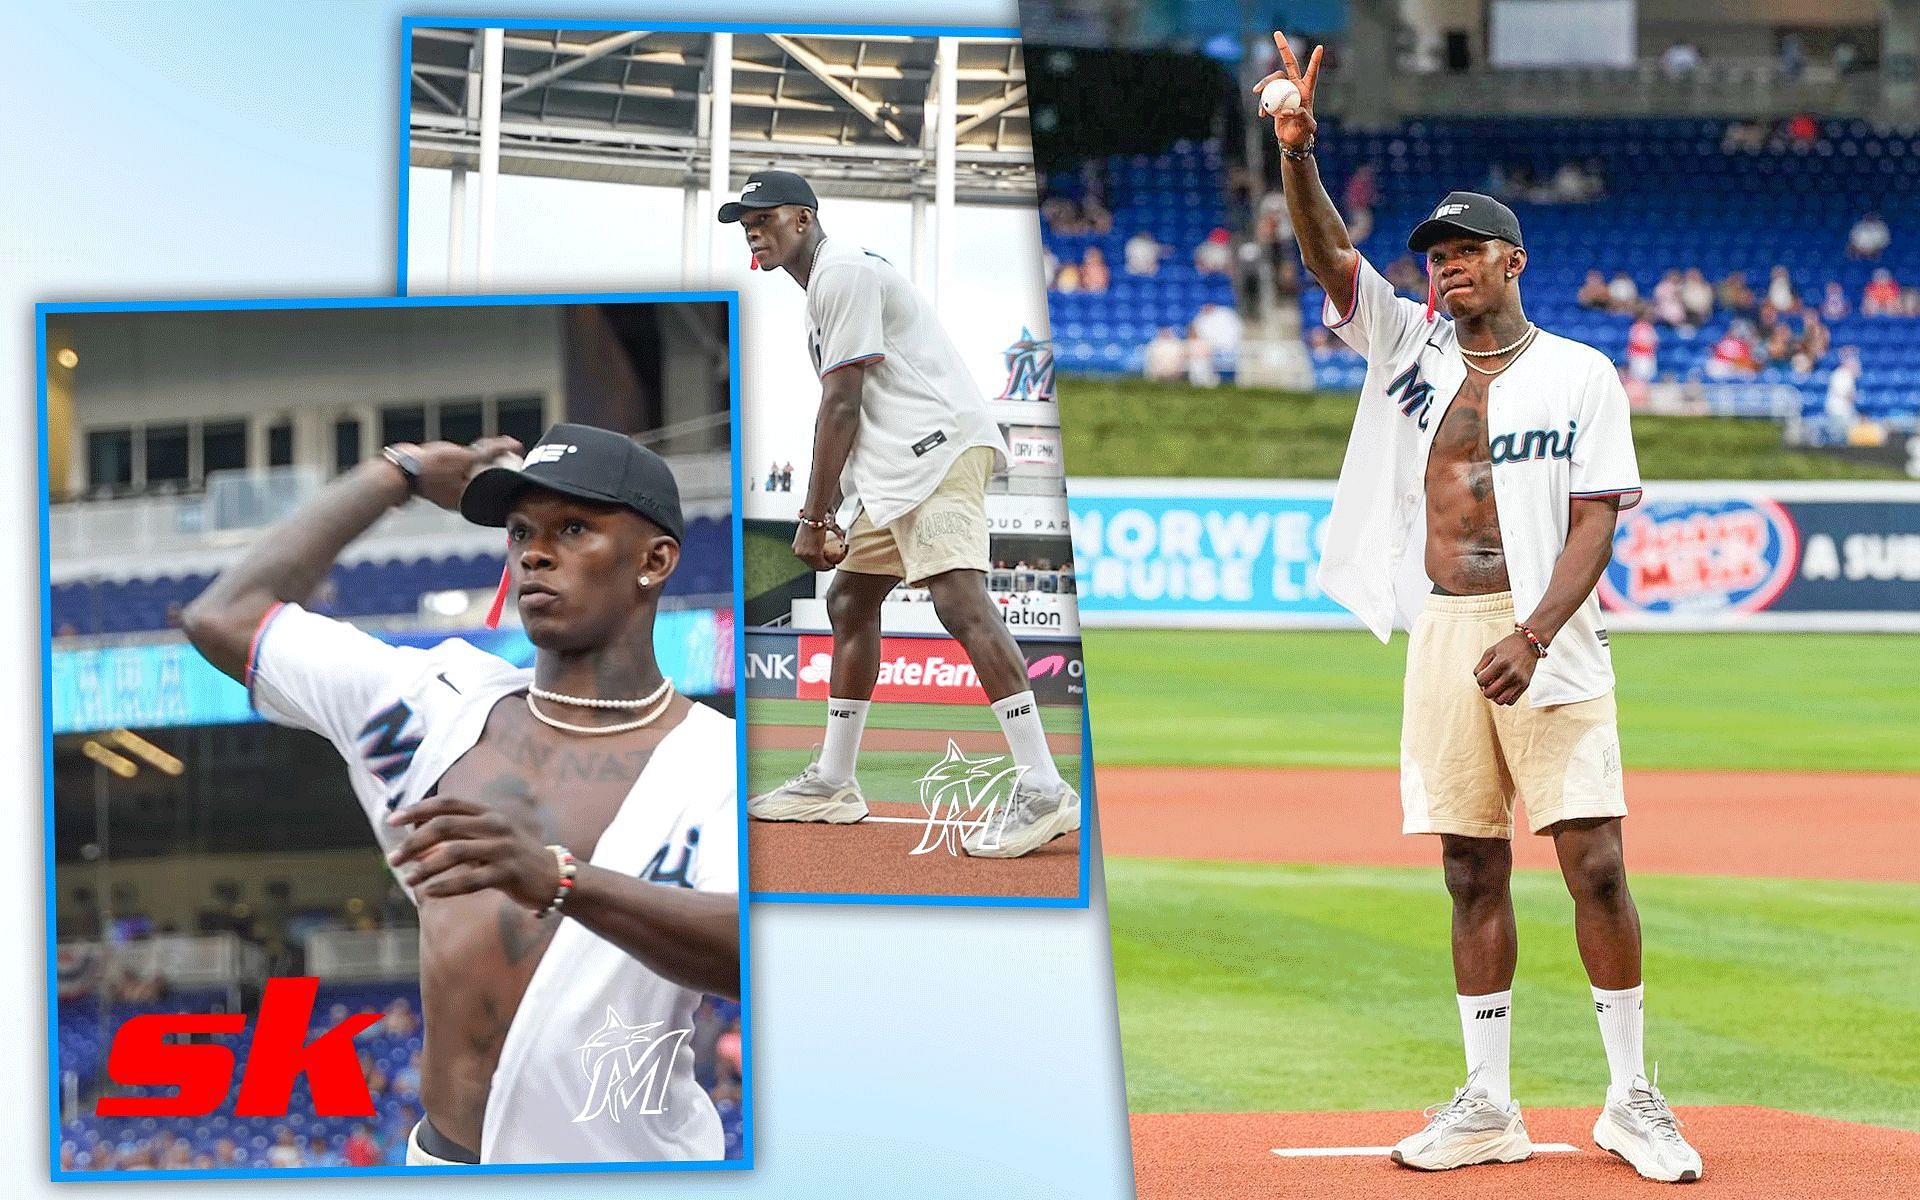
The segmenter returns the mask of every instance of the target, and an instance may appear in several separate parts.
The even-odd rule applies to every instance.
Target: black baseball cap
[[[741,190],[739,199],[720,206],[718,218],[721,223],[738,222],[748,209],[763,209],[789,205],[800,205],[814,209],[818,209],[818,201],[811,187],[803,177],[793,172],[773,170],[751,173]]]
[[[1407,245],[1412,252],[1423,253],[1434,244],[1448,237],[1471,236],[1502,239],[1518,247],[1523,246],[1519,222],[1513,211],[1500,201],[1484,194],[1454,190],[1410,234]]]
[[[462,514],[475,524],[504,527],[516,496],[531,486],[580,499],[625,507],[639,514],[676,539],[684,538],[684,522],[677,483],[665,459],[622,434],[588,425],[556,424],[527,452],[521,467],[490,467],[471,478],[459,502]]]

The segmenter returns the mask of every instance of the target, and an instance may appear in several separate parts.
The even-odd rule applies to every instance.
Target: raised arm
[[[832,517],[841,500],[840,477],[857,437],[866,363],[854,362],[835,368],[822,378],[822,396],[816,422],[811,469],[803,517],[823,521]],[[825,556],[826,529],[801,523],[793,545],[794,554],[817,571],[832,569]]]
[[[315,591],[345,548],[373,525],[389,509],[409,499],[408,481],[401,469],[383,457],[366,461],[339,478],[258,539],[183,610],[182,623],[189,641],[219,670],[244,682],[252,639],[268,611],[277,603],[304,601]],[[446,442],[394,447],[419,463],[421,495],[445,508],[456,509],[466,480],[476,467],[520,446],[513,438],[488,438],[466,447]]]
[[[1253,88],[1257,97],[1274,80],[1288,79],[1299,89],[1298,106],[1283,108],[1273,114],[1274,133],[1283,152],[1281,163],[1282,186],[1304,265],[1320,284],[1341,314],[1351,311],[1357,251],[1352,244],[1346,226],[1320,178],[1312,151],[1317,125],[1312,112],[1323,48],[1316,46],[1303,73],[1281,32],[1273,35],[1282,60],[1282,69],[1266,76]]]

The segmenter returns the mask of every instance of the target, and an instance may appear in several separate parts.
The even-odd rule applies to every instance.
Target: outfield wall
[[[888,635],[882,638],[880,676],[872,698],[883,702],[987,704],[987,697],[962,646],[947,635]],[[761,626],[746,630],[746,693],[749,699],[827,700],[834,640],[828,634]],[[1085,696],[1085,670],[1078,639],[1018,637],[1036,700],[1042,705],[1079,706]]]
[[[1618,629],[1920,631],[1920,483],[1652,483],[1640,505],[1620,515],[1612,562],[1598,587],[1609,625]],[[1331,482],[1144,478],[1070,478],[1069,499],[1081,621],[1085,627],[1360,628],[1359,622],[1319,590],[1314,581],[1334,488]]]

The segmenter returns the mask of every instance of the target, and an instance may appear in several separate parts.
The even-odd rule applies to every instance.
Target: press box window
[[[537,444],[546,427],[543,398],[538,397],[519,397],[498,400],[496,429],[499,434],[517,439],[528,450]]]
[[[131,486],[133,479],[133,442],[131,429],[89,430],[87,437],[88,485],[92,489],[105,488],[125,489]]]
[[[190,429],[187,425],[152,426],[145,430],[145,447],[146,459],[145,482],[149,487],[166,483],[185,483],[191,478]]]
[[[247,465],[247,426],[243,421],[210,423],[202,426],[202,465],[201,476],[203,480],[217,471],[244,469]]]
[[[420,444],[429,440],[427,430],[427,413],[424,405],[410,405],[384,408],[380,412],[380,442],[383,446],[404,443]]]

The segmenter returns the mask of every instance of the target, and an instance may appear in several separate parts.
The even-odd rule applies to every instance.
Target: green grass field
[[[940,751],[898,751],[863,749],[857,771],[864,795],[870,800],[912,802],[918,799],[917,782],[940,757]],[[983,705],[907,704],[876,703],[870,711],[867,730],[896,729],[939,731],[998,731],[998,724],[991,710]],[[817,730],[824,728],[824,701],[752,700],[746,705],[749,726],[788,725]],[[749,782],[751,794],[763,793],[799,772],[813,756],[811,750],[754,750],[749,756]],[[1076,707],[1040,706],[1042,725],[1050,733],[1078,734],[1081,714]],[[1080,785],[1080,755],[1062,753],[1055,762],[1060,773],[1078,789]]]
[[[1333,479],[1338,475],[1358,398],[1352,393],[1301,393],[1251,388],[1204,389],[1124,379],[1073,377],[1060,381],[1059,400],[1065,459],[1073,476],[1232,477],[1286,479]],[[1832,456],[1783,448],[1780,427],[1769,420],[1634,416],[1634,441],[1644,479],[1783,480],[1905,478],[1897,469],[1852,463]]]
[[[1364,632],[1099,630],[1084,632],[1095,744],[1101,765],[1396,766],[1405,636],[1385,647]],[[1914,682],[1920,635],[1692,634],[1617,632],[1612,638],[1623,745],[1629,768],[1920,771],[1920,689]],[[1168,711],[1184,714],[1177,724],[1164,719]]]
[[[1447,898],[1437,870],[1108,860],[1105,872],[1130,1108],[1136,1112],[1408,1109],[1444,1100],[1464,1073],[1449,963]],[[1662,1064],[1661,1085],[1678,1104],[1754,1104],[1920,1130],[1920,893],[1915,885],[1642,876],[1632,882],[1645,931],[1649,1061]],[[1522,871],[1514,880],[1522,951],[1514,1001],[1514,1094],[1525,1106],[1597,1105],[1606,1080],[1605,1061],[1572,933],[1572,907],[1556,874]]]

